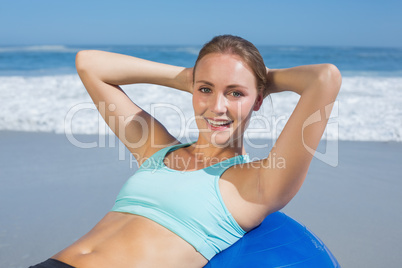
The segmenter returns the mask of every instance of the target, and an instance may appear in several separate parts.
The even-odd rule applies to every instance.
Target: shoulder
[[[243,163],[232,166],[223,173],[219,182],[219,187],[223,200],[229,211],[242,228],[248,231],[261,223],[264,218],[268,215],[271,210],[265,199],[261,193],[261,190],[259,180],[259,168],[260,164],[257,160],[251,162]]]
[[[273,160],[270,157],[262,159],[258,159],[244,163],[232,166],[220,177],[223,182],[228,182],[238,194],[241,202],[245,203],[248,209],[254,209],[255,213],[255,217],[262,220],[267,215],[280,209],[278,202],[278,196],[272,193],[269,188],[276,189],[279,185],[275,185],[282,176],[281,170],[285,167],[283,162]]]
[[[230,167],[222,174],[221,179],[232,182],[236,187],[249,191],[253,191],[257,189],[259,177],[260,177],[260,170],[262,166],[262,162],[259,160],[254,161],[245,161],[234,165]]]

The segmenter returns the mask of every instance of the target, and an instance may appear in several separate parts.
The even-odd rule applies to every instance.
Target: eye
[[[198,90],[203,93],[208,93],[212,91],[208,88],[203,87]]]
[[[232,94],[232,95],[237,98],[244,96],[241,92],[235,91],[234,91],[230,93]]]

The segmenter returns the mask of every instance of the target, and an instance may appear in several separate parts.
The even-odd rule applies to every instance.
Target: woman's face
[[[197,64],[194,77],[193,100],[193,104],[196,121],[199,130],[202,137],[216,146],[222,145],[226,146],[232,142],[243,138],[243,134],[247,127],[253,110],[258,110],[262,102],[262,95],[257,93],[256,79],[251,69],[236,55],[212,53],[203,57]]]

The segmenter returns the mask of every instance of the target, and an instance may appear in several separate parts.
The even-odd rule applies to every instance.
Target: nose
[[[227,103],[226,98],[222,95],[217,94],[211,101],[212,101],[211,106],[211,111],[215,113],[216,114],[224,114],[227,110]]]

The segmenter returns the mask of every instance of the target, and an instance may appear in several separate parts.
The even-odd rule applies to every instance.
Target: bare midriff
[[[73,244],[52,257],[75,267],[84,268],[108,268],[112,267],[131,268],[142,267],[140,268],[155,267],[203,267],[208,262],[194,247],[173,232],[149,219],[141,216],[126,213],[114,212],[109,212],[92,230]]]

